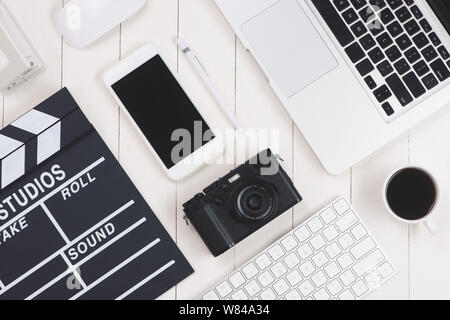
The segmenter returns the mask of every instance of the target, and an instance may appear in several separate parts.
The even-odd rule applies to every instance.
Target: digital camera
[[[295,188],[292,181],[280,165],[277,157],[272,154],[271,150],[267,149],[245,163],[225,176],[204,189],[203,193],[197,194],[194,198],[183,205],[186,218],[195,228],[213,255],[217,257],[301,201],[301,196]]]

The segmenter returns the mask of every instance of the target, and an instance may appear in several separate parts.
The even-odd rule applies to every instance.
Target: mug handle
[[[436,235],[437,233],[437,226],[432,219],[428,219],[428,220],[424,222],[425,225],[429,231],[432,235]]]

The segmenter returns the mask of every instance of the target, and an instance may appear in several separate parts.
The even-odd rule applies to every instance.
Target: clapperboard
[[[88,121],[67,89],[63,89],[0,131],[0,299],[36,299],[40,300],[57,299],[154,299],[194,272],[192,268],[96,131]]]

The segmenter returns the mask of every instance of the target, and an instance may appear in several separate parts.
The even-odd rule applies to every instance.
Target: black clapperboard
[[[101,138],[82,112],[68,90],[64,88],[5,128],[0,133],[0,299],[36,299],[40,300],[93,299],[154,299],[193,273],[192,268]]]

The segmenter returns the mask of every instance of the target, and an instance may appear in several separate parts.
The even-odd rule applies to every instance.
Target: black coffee
[[[431,177],[425,172],[421,170],[412,168],[408,168],[400,171],[392,177],[388,184],[386,194],[388,203],[393,212],[403,219],[410,220],[417,220],[426,216],[434,206],[436,199],[437,193],[435,185]]]

